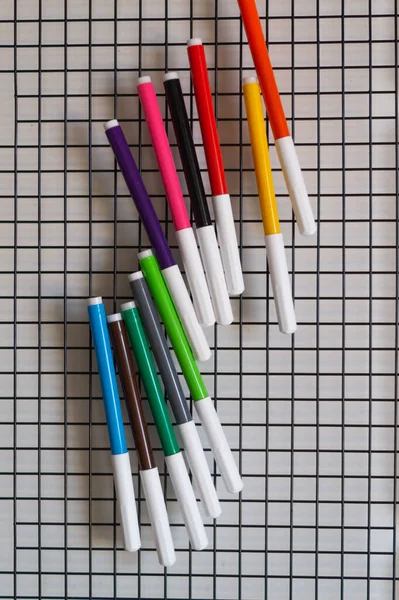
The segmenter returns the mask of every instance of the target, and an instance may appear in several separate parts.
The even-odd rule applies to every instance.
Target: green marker
[[[146,251],[139,254],[140,267],[145,278],[169,337],[194,401],[198,401],[209,396],[207,391],[176,311],[155,257],[151,251]]]
[[[133,301],[121,305],[122,317],[126,325],[127,332],[148,399],[156,428],[160,439],[168,471],[170,475],[177,500],[180,506],[185,524],[191,544],[195,550],[203,550],[209,543],[190,479],[173,429],[166,403],[157,374],[153,359],[137,307]]]
[[[122,316],[125,323],[132,348],[148,399],[153,417],[165,456],[170,456],[180,451],[172,425],[167,407],[150,350],[138,311],[133,302],[129,302],[121,305]]]
[[[140,266],[161,317],[192,396],[195,402],[195,407],[206,433],[217,464],[224,482],[228,491],[234,493],[241,491],[243,483],[213,403],[208,393],[203,380],[193,356],[177,314],[156,259],[150,249],[138,254]]]

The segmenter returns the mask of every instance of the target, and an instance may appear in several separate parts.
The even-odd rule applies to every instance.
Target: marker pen
[[[199,323],[193,306],[179,268],[174,260],[166,238],[145,187],[123,132],[117,120],[105,122],[105,131],[128,188],[141,218],[152,246],[159,260],[163,275],[174,302],[194,354],[199,361],[204,361],[210,358],[211,352],[203,331]]]
[[[273,132],[276,148],[284,177],[300,232],[303,235],[313,235],[317,229],[299,162],[292,138],[290,134],[270,59],[257,9],[255,0],[238,0],[238,3],[252,56],[262,91],[267,113]]]
[[[93,297],[88,299],[88,313],[94,348],[97,360],[98,369],[104,404],[107,425],[111,448],[114,482],[117,498],[119,502],[125,549],[129,551],[135,551],[139,549],[141,544],[137,515],[129,454],[127,449],[122,415],[116,377],[112,355],[105,310],[101,297]]]
[[[283,238],[281,232],[275,195],[262,106],[260,88],[256,78],[248,77],[243,80],[243,89],[251,144],[264,230],[266,249],[279,327],[282,333],[291,334],[296,330],[296,321]]]
[[[195,219],[197,236],[217,323],[225,325],[230,324],[233,320],[233,315],[214,227],[211,220],[203,183],[191,131],[180,82],[177,73],[172,72],[164,74],[164,88],[174,129],[181,160]]]
[[[239,253],[235,226],[230,197],[228,191],[212,99],[204,47],[200,38],[192,38],[187,43],[191,74],[196,101],[205,154],[211,187],[217,232],[228,291],[231,296],[239,296],[244,290],[244,283]]]
[[[173,429],[168,410],[159,381],[153,359],[136,304],[132,301],[121,305],[121,313],[127,329],[128,335],[138,368],[148,400],[165,457],[165,461],[188,534],[191,544],[195,550],[201,550],[207,547],[208,541],[205,529],[187,470]]]
[[[142,273],[138,271],[129,275],[130,285],[144,325],[149,342],[165,387],[166,396],[170,403],[175,418],[176,426],[181,436],[185,453],[201,499],[209,516],[215,518],[221,514],[221,508],[196,426],[192,418],[186,398],[183,390],[163,331],[160,323],[159,316],[147,285]]]
[[[143,410],[142,402],[136,377],[125,324],[120,313],[108,315],[107,320],[118,366],[119,375],[123,390],[139,460],[140,467],[139,471],[148,510],[150,522],[154,533],[157,552],[159,561],[162,566],[170,566],[174,564],[176,559],[169,521],[158,470],[155,463],[147,426]]]
[[[193,297],[193,302],[200,324],[205,327],[212,326],[215,322],[215,317],[201,260],[194,232],[192,228],[177,173],[153,84],[150,77],[139,77],[137,87],[138,93],[147,123],[170,210],[174,224],[176,237],[190,289]]]
[[[227,440],[212,401],[208,393],[183,331],[174,306],[164,282],[157,262],[150,249],[138,255],[141,270],[145,278],[160,315],[193,398],[195,407],[205,431],[225,485],[229,492],[238,492],[242,489],[243,484]]]

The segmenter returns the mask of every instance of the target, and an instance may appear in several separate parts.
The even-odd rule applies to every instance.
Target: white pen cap
[[[129,453],[125,453],[112,455],[113,472],[116,494],[120,509],[121,519],[121,523],[124,539],[124,545],[126,550],[132,552],[136,551],[140,548],[141,544],[135,499],[132,476]]]
[[[218,467],[223,480],[228,491],[232,493],[237,493],[241,491],[243,487],[243,483],[233,456],[213,403],[210,397],[194,402],[194,405],[207,436]]]
[[[280,331],[285,334],[291,334],[296,330],[297,326],[291,289],[285,250],[282,233],[277,234],[272,234],[265,236],[265,241],[267,257],[278,321]]]
[[[154,534],[158,558],[161,565],[166,567],[175,564],[176,558],[173,541],[166,507],[158,470],[155,466],[155,468],[140,471],[140,476],[146,501],[149,517]]]
[[[213,196],[213,205],[218,239],[228,292],[232,296],[240,296],[244,290],[244,283],[234,220],[230,197],[227,193],[221,195]]]
[[[176,231],[175,233],[191,293],[192,294],[194,307],[200,324],[204,327],[209,327],[215,324],[215,316],[206,280],[205,275],[193,229],[189,227]]]
[[[215,487],[212,478],[195,422],[192,420],[176,426],[179,432],[183,443],[184,453],[186,457],[201,500],[208,515],[212,518],[218,517],[222,512]]]
[[[233,314],[230,300],[228,292],[218,244],[213,224],[195,229],[204,266],[207,281],[217,322],[222,325],[227,325],[232,323],[233,319]]]
[[[205,529],[189,476],[183,459],[182,452],[165,457],[166,464],[179,505],[191,544],[195,550],[202,550],[208,546],[208,540]]]
[[[188,341],[194,356],[200,362],[208,360],[211,355],[211,351],[203,331],[200,325],[186,286],[178,265],[174,265],[162,270],[162,274],[177,312]]]
[[[316,226],[306,187],[295,147],[291,136],[287,136],[275,140],[275,145],[290,198],[300,233],[307,236],[314,234],[316,230]]]

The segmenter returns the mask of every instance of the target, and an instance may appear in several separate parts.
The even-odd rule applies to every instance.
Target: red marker
[[[316,232],[316,227],[305,184],[295,148],[288,127],[265,40],[257,9],[255,0],[238,0],[238,3],[252,56],[256,70],[267,112],[273,132],[277,152],[297,222],[299,230],[302,235],[310,235]]]
[[[201,39],[190,39],[187,44],[189,60],[201,131],[213,198],[213,203],[218,237],[227,287],[230,295],[235,296],[240,295],[244,290],[244,284],[230,197],[228,192],[222,156],[214,111],[204,48]]]

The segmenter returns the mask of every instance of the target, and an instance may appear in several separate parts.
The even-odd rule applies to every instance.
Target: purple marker
[[[133,157],[124,134],[117,120],[113,119],[104,124],[105,131],[130,193],[140,216],[158,260],[162,273],[194,355],[198,361],[204,361],[210,358],[211,352],[203,331],[200,326],[193,306],[178,265],[174,261],[170,248]]]

